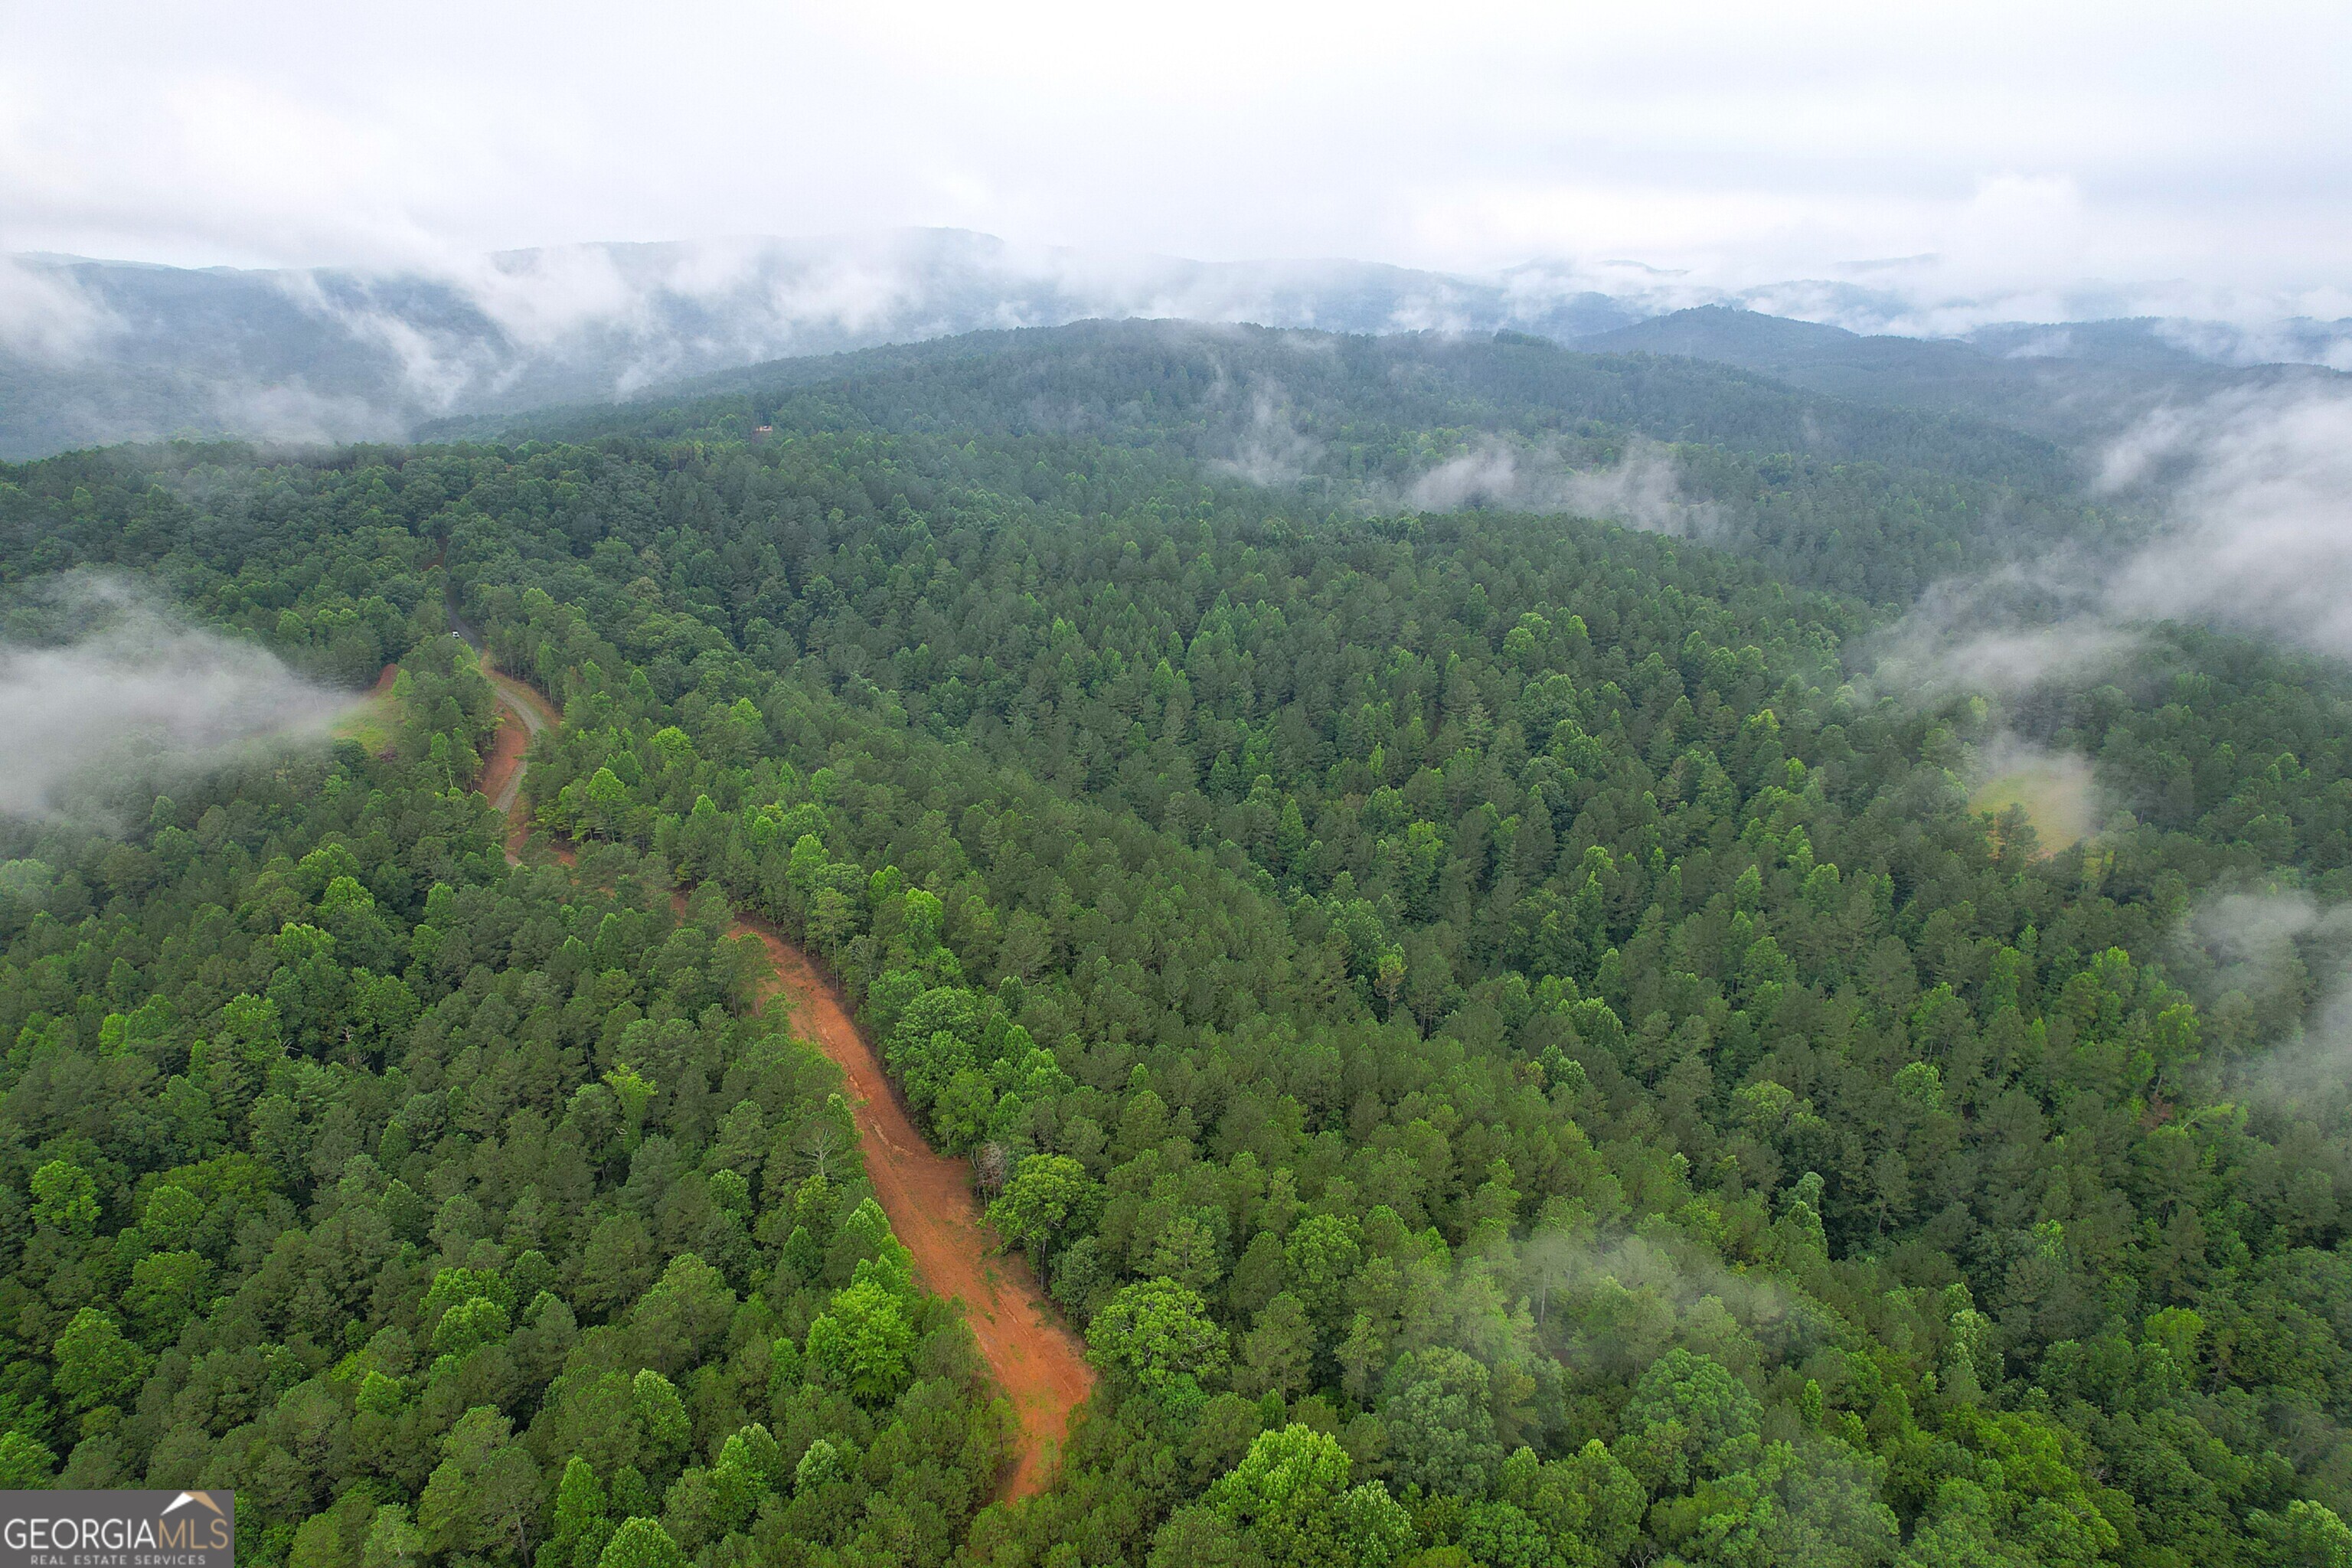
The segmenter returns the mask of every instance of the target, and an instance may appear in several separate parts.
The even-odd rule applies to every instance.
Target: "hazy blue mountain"
[[[1360,331],[1517,329],[1557,339],[1583,335],[1635,320],[1636,310],[1537,268],[1486,281],[1351,261],[1207,263],[1165,258],[1122,258],[1018,247],[964,230],[911,230],[848,239],[583,246],[503,254],[446,273],[185,269],[44,256],[15,258],[17,284],[42,291],[58,323],[38,346],[0,336],[0,457],[23,457],[83,445],[186,434],[227,434],[299,440],[391,437],[434,416],[617,399],[653,384],[779,357],[1103,316],[1168,317]]]
[[[1171,319],[1360,333],[1514,331],[1609,353],[1644,352],[1717,361],[1852,400],[2000,420],[2066,443],[2096,437],[2158,401],[2305,373],[2247,367],[2256,358],[2327,362],[2352,354],[2352,323],[2288,322],[2263,335],[2201,322],[2118,321],[1986,329],[1969,342],[1874,336],[1718,304],[1674,310],[1719,294],[1665,278],[1608,274],[1609,293],[1572,267],[1540,264],[1478,279],[1339,259],[1220,263],[1022,247],[969,231],[925,229],[820,239],[584,245],[513,252],[404,270],[182,268],[40,256],[0,259],[0,458],[131,439],[214,434],[298,442],[400,437],[432,418],[613,401],[761,362],[1098,318]],[[1867,326],[1889,319],[1892,299],[1825,285],[1774,287],[1739,296]]]
[[[1969,342],[1997,353],[2074,359],[2091,362],[2177,366],[2191,361],[2242,366],[2280,363],[2314,365],[2352,372],[2352,317],[2333,321],[2296,317],[2259,327],[2177,318],[2137,317],[2063,323],[2005,323],[1984,327],[1966,334]]]
[[[2247,341],[2221,327],[2145,319],[2051,325],[2009,324],[1980,329],[1963,340],[1859,334],[1832,325],[1790,320],[1728,306],[1706,306],[1672,312],[1576,340],[1576,346],[1591,352],[1666,354],[1738,366],[1807,389],[1885,406],[1962,415],[2008,424],[2072,446],[2111,435],[2158,405],[2296,381],[2339,382],[2342,373],[2310,363],[2232,363],[2215,357],[2245,350]],[[2324,347],[2322,323],[2288,324],[2303,333],[2294,345],[2315,353]]]

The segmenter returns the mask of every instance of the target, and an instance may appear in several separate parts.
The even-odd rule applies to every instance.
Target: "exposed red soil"
[[[893,1091],[875,1046],[853,1020],[841,992],[818,963],[762,921],[738,914],[730,933],[757,939],[774,969],[758,986],[761,1004],[782,994],[793,1010],[799,1033],[843,1069],[867,1176],[895,1233],[911,1252],[918,1278],[931,1292],[959,1303],[987,1365],[1010,1402],[1019,1428],[1017,1451],[1002,1495],[1014,1500],[1044,1490],[1058,1461],[1072,1415],[1090,1393],[1095,1379],[1082,1343],[1056,1314],[1024,1260],[998,1251],[961,1163],[931,1151]],[[519,862],[531,826],[520,789],[528,739],[559,719],[543,697],[519,680],[489,672],[506,714],[479,787],[509,818],[508,858]],[[574,859],[569,847],[544,837],[541,841],[567,864]]]
[[[1017,1255],[1000,1253],[972,1193],[965,1163],[931,1151],[896,1096],[873,1044],[851,1017],[838,987],[814,962],[764,921],[738,915],[733,931],[758,939],[776,970],[763,994],[784,994],[793,1005],[800,1032],[842,1068],[854,1109],[867,1177],[898,1237],[911,1250],[918,1277],[929,1290],[961,1304],[984,1359],[1011,1403],[1020,1428],[1020,1447],[1004,1494],[1016,1499],[1043,1490],[1060,1455],[1071,1415],[1090,1393],[1094,1378],[1081,1342],[1050,1307],[1033,1272]]]
[[[477,788],[508,818],[507,854],[509,861],[518,863],[532,826],[527,803],[520,791],[529,742],[542,730],[560,723],[560,717],[541,695],[527,685],[491,668],[485,656],[481,665],[502,708],[501,721]],[[558,853],[569,863],[568,850]]]
[[[508,816],[507,848],[510,861],[517,858],[529,833],[530,823],[520,796],[520,787],[530,731],[510,708],[504,711],[477,788]]]

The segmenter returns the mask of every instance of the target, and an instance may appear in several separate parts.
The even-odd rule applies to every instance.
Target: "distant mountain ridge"
[[[2113,434],[2158,405],[2296,382],[2321,384],[2344,381],[2343,372],[2311,363],[2221,364],[2188,345],[2181,327],[2153,319],[2049,325],[2008,324],[1979,330],[1962,340],[1858,334],[1832,325],[1785,319],[1725,306],[1706,306],[1674,312],[1576,340],[1574,347],[1592,353],[1654,353],[1733,365],[1802,388],[1863,403],[1993,420],[2073,446]]]
[[[1257,487],[1272,505],[1356,518],[1476,509],[1601,517],[1745,553],[1779,579],[1888,603],[1907,602],[1931,581],[2064,540],[2093,545],[2133,533],[2140,519],[2082,497],[2083,457],[2016,426],[1950,413],[1883,406],[1801,389],[1756,373],[1681,355],[1582,353],[1529,334],[1345,334],[1180,321],[1090,321],[793,359],[712,374],[613,405],[449,418],[422,427],[422,439],[505,444],[769,443],[877,438],[917,449],[1017,451],[1005,484],[1121,457],[1105,496],[1138,483]]]
[[[1241,468],[1252,442],[1269,451],[1257,468],[1302,479],[1333,469],[1334,448],[1381,448],[1384,465],[1409,445],[1405,433],[1431,433],[1443,446],[1489,435],[1528,439],[1617,432],[1657,442],[1700,441],[1756,454],[1808,451],[1825,458],[2066,488],[2074,464],[2055,444],[2001,423],[1922,410],[1893,410],[1820,394],[1697,356],[1599,354],[1530,334],[1349,333],[1129,319],[980,333],[764,363],[703,376],[642,395],[626,407],[530,411],[470,427],[514,437],[579,439],[593,432],[634,428],[631,414],[660,423],[673,402],[698,419],[731,395],[754,413],[794,398],[819,401],[838,422],[964,437],[1075,436]],[[1337,466],[1362,475],[1366,450]],[[467,421],[449,421],[446,435],[469,433]]]
[[[327,440],[397,437],[425,417],[618,399],[649,385],[761,361],[1097,317],[1164,317],[1369,332],[1436,329],[1486,332],[1502,326],[1563,340],[1629,323],[1643,312],[1535,268],[1489,281],[1351,261],[1208,263],[1165,258],[1120,258],[1024,247],[963,230],[915,230],[834,241],[748,240],[689,244],[582,246],[492,256],[457,274],[184,269],[52,257],[15,258],[16,289],[46,295],[53,320],[44,333],[0,334],[0,457],[21,458],[81,445],[192,434]]]
[[[2260,342],[2211,324],[2130,321],[1983,329],[1970,342],[1874,337],[1716,303],[1678,310],[1713,293],[1657,278],[1609,282],[1565,266],[1531,265],[1483,279],[1349,260],[1216,263],[1021,247],[970,231],[926,229],[822,239],[582,245],[501,254],[436,270],[183,268],[50,256],[0,258],[0,458],[120,441],[219,435],[303,442],[398,438],[436,418],[608,401],[762,362],[1096,318],[1176,319],[1357,333],[1516,331],[1603,353],[1643,352],[1713,360],[1858,401],[1991,418],[2070,443],[2097,434],[2107,411],[2279,374],[2224,363],[2262,351],[2320,361],[2352,352],[2352,323],[2291,322]],[[1850,289],[1822,296],[1865,327],[1889,311]]]

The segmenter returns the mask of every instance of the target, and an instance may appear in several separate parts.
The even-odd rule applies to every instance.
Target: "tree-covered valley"
[[[2352,889],[2352,683],[2336,665],[2189,626],[2152,631],[2148,657],[2012,700],[1899,695],[1858,679],[1860,651],[1922,587],[2036,537],[2114,538],[2138,521],[2081,498],[2068,453],[2002,427],[1842,403],[1689,362],[1570,355],[1553,347],[1088,327],[790,367],[688,403],[558,416],[488,438],[292,455],[184,443],[0,467],[0,584],[26,595],[65,573],[137,581],[315,679],[359,691],[396,662],[387,735],[123,782],[102,825],[62,813],[0,823],[0,1485],[234,1487],[243,1562],[295,1568],[727,1563],[1530,1568],[2352,1563],[2352,1120],[2303,1021],[2330,991],[2326,915]],[[757,956],[725,935],[733,910],[769,919],[835,973],[930,1144],[965,1161],[998,1245],[1026,1257],[1099,1376],[1042,1493],[1002,1495],[1017,1434],[955,1305],[927,1291],[864,1173],[837,1073],[756,997]],[[1687,538],[1415,486],[1497,448],[1584,473],[1668,463]],[[2080,843],[1969,809],[1969,756],[2016,728],[2087,760],[2109,810]],[[472,789],[498,720],[494,693],[454,623],[563,715],[530,749],[526,794],[545,851],[509,863],[499,816]],[[2301,947],[2263,976],[2190,934],[2223,900],[2307,910]],[[17,638],[54,635],[29,596],[8,610]]]

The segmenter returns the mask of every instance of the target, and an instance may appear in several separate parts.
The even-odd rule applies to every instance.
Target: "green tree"
[[[194,1250],[159,1251],[140,1259],[132,1267],[130,1282],[122,1300],[152,1345],[169,1342],[208,1298],[213,1271],[210,1262]]]
[[[1446,1346],[1435,1346],[1402,1355],[1387,1375],[1381,1415],[1389,1428],[1392,1473],[1401,1482],[1414,1483],[1434,1492],[1476,1496],[1486,1492],[1503,1457],[1489,1404],[1489,1375],[1486,1367],[1461,1351]]]
[[[1276,1294],[1257,1314],[1252,1330],[1244,1336],[1234,1373],[1235,1386],[1244,1394],[1274,1393],[1287,1400],[1307,1393],[1311,1383],[1317,1336],[1305,1307],[1297,1297],[1286,1291]]]
[[[1181,1387],[1196,1389],[1221,1377],[1227,1364],[1227,1336],[1210,1316],[1206,1302],[1196,1290],[1167,1279],[1153,1279],[1124,1287],[1097,1312],[1087,1331],[1087,1342],[1099,1363],[1125,1373],[1149,1392],[1167,1392]]]
[[[1737,1568],[1783,1562],[1818,1563],[1826,1568],[1874,1568],[1893,1556],[1901,1538],[1895,1514],[1877,1497],[1879,1475],[1874,1463],[1834,1438],[1821,1438],[1801,1453],[1785,1442],[1768,1445],[1752,1467],[1728,1470],[1703,1481],[1690,1496],[1661,1502],[1653,1510],[1651,1531],[1695,1564]]]
[[[604,1490],[588,1462],[576,1454],[568,1458],[556,1489],[551,1521],[552,1539],[562,1543],[577,1542],[606,1521],[606,1500]]]
[[[908,1378],[915,1336],[898,1296],[870,1279],[856,1282],[834,1294],[825,1310],[810,1326],[804,1349],[809,1362],[863,1405],[881,1405],[896,1397]]]
[[[50,1160],[36,1169],[30,1179],[35,1223],[74,1239],[87,1238],[94,1228],[99,1214],[95,1182],[89,1173],[68,1160]]]
[[[597,1568],[685,1568],[688,1561],[681,1549],[656,1520],[634,1516],[622,1521],[598,1560]]]
[[[2352,1568],[2352,1530],[2327,1506],[2298,1498],[2275,1513],[2257,1512],[2251,1522],[2278,1564],[2307,1564],[2311,1568]]]
[[[1266,1568],[1268,1560],[1253,1532],[1234,1524],[1206,1505],[1197,1504],[1177,1510],[1155,1534],[1147,1568]]]
[[[1042,1272],[1046,1268],[1052,1245],[1087,1200],[1089,1184],[1084,1168],[1076,1160],[1063,1154],[1033,1154],[1024,1158],[1003,1193],[988,1206],[988,1219],[1004,1237],[1031,1250]]]
[[[12,1430],[0,1434],[0,1490],[44,1489],[51,1484],[56,1463],[55,1455],[47,1447],[22,1432]]]
[[[141,1225],[145,1240],[159,1253],[185,1248],[205,1214],[203,1202],[181,1184],[168,1182],[156,1186],[149,1195]]]
[[[1250,1532],[1267,1563],[1277,1568],[1385,1568],[1411,1549],[1414,1533],[1411,1519],[1378,1482],[1349,1487],[1350,1462],[1345,1450],[1330,1436],[1297,1424],[1259,1435],[1239,1466],[1211,1487],[1205,1501],[1212,1512],[1228,1525]]]
[[[362,1553],[362,1568],[413,1568],[425,1561],[431,1550],[425,1535],[411,1521],[408,1507],[399,1504],[384,1504],[376,1509]]]
[[[150,1362],[146,1353],[122,1335],[113,1317],[94,1307],[81,1307],[58,1339],[54,1352],[56,1365],[55,1386],[71,1410],[87,1413],[106,1405],[127,1405],[146,1376]]]
[[[676,1386],[667,1378],[650,1369],[641,1369],[630,1382],[631,1405],[647,1451],[661,1462],[668,1463],[685,1452],[692,1437],[692,1420]]]
[[[1756,1461],[1762,1411],[1754,1395],[1717,1360],[1679,1348],[1668,1351],[1642,1374],[1621,1417],[1617,1455],[1653,1489],[1684,1489],[1696,1479],[1744,1468]]]
[[[446,1552],[491,1552],[528,1560],[538,1528],[541,1486],[540,1467],[525,1448],[512,1439],[510,1419],[492,1406],[476,1406],[463,1415],[442,1442],[443,1460],[433,1470],[417,1504],[416,1523],[436,1548]]]

